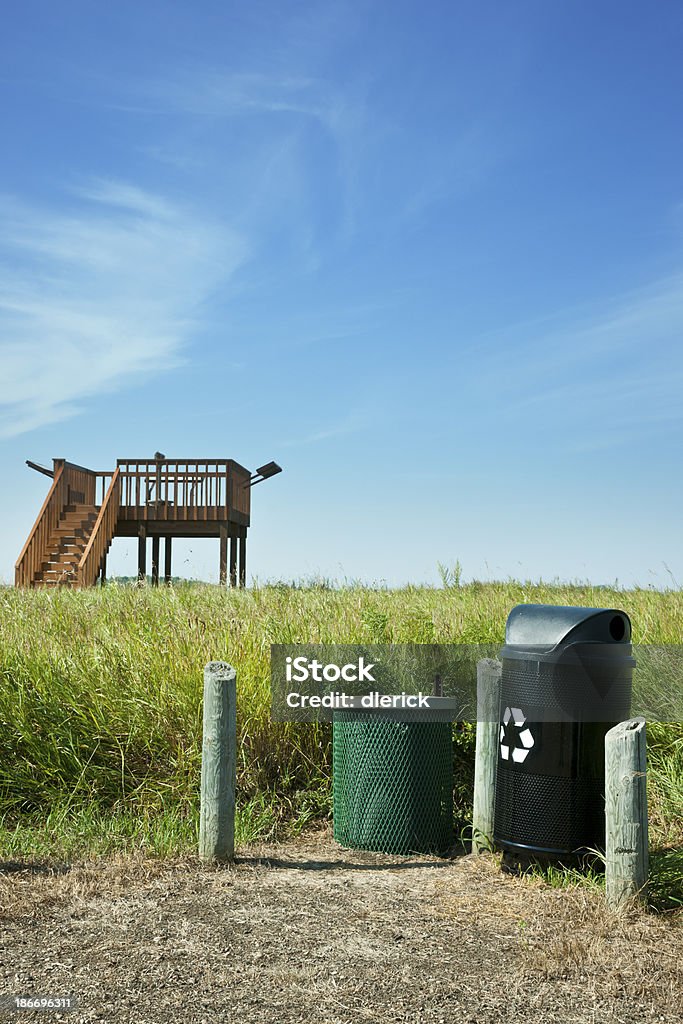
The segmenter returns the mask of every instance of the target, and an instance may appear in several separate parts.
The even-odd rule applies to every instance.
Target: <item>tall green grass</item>
[[[203,667],[208,660],[228,660],[238,672],[238,841],[280,834],[330,812],[330,732],[326,725],[273,723],[269,713],[269,648],[272,643],[318,642],[357,643],[501,643],[509,608],[520,602],[622,607],[631,615],[636,643],[680,642],[683,619],[683,593],[507,582],[462,585],[456,572],[443,575],[444,588],[411,587],[395,590],[350,586],[274,584],[241,591],[191,584],[157,588],[111,585],[104,589],[49,592],[0,588],[0,856],[145,847],[156,853],[191,851],[195,846],[200,764]],[[653,841],[660,848],[683,846],[683,731],[681,726],[655,726],[650,729],[650,793]],[[470,814],[474,730],[467,726],[457,734],[457,808],[462,825]]]

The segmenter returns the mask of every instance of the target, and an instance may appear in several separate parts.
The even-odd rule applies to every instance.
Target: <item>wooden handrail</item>
[[[131,465],[139,465],[153,467],[159,464],[163,466],[190,465],[204,464],[225,466],[230,464],[234,465],[238,465],[233,459],[210,458],[203,458],[199,459],[193,458],[188,459],[184,458],[178,458],[158,460],[151,458],[142,459],[126,458],[117,460],[117,465],[121,467]]]
[[[52,484],[17,561],[15,565],[15,585],[20,586],[30,585],[39,564],[38,559],[43,557],[45,544],[62,511],[62,480],[65,465],[62,460],[56,467]]]
[[[114,535],[118,516],[120,493],[120,470],[117,466],[102,504],[90,537],[79,563],[78,570],[78,582],[82,585],[89,585],[95,582],[102,558]],[[95,571],[93,576],[92,570],[93,566]]]

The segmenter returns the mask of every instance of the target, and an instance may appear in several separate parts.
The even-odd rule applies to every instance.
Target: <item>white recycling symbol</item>
[[[528,727],[524,728],[526,721],[526,717],[521,709],[506,707],[503,717],[503,723],[500,728],[500,747],[501,757],[505,760],[509,760],[511,755],[514,762],[521,763],[525,761],[534,745],[534,736]],[[512,719],[516,731],[514,738],[520,742],[520,746],[515,742],[511,750],[509,741],[505,742],[509,735],[508,725]]]

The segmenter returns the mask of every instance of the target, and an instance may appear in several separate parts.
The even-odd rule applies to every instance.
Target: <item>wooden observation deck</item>
[[[244,586],[246,581],[246,541],[250,518],[251,486],[281,470],[274,462],[253,473],[232,459],[172,460],[160,456],[150,460],[119,459],[113,472],[95,471],[55,458],[53,471],[28,463],[52,479],[50,490],[15,566],[15,584],[26,587],[70,586],[87,587],[105,581],[107,553],[114,537],[138,537],[138,578],[145,579],[147,570],[147,539],[151,539],[151,583],[159,583],[160,541],[164,540],[164,575],[167,582],[171,580],[171,547],[173,538],[215,537],[220,539],[220,582]]]

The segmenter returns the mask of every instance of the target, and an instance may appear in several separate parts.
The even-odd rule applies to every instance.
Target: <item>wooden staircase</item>
[[[52,486],[15,566],[15,585],[20,586],[48,588],[93,586],[97,580],[116,530],[120,493],[120,475],[118,467],[112,475],[100,474],[62,460],[55,460]],[[102,493],[101,503],[97,503],[97,489]],[[110,483],[105,493],[107,478]]]
[[[67,505],[61,515],[57,526],[51,534],[46,547],[45,557],[40,568],[34,575],[32,583],[33,587],[80,586],[79,564],[90,539],[99,511],[98,506],[85,504]]]

